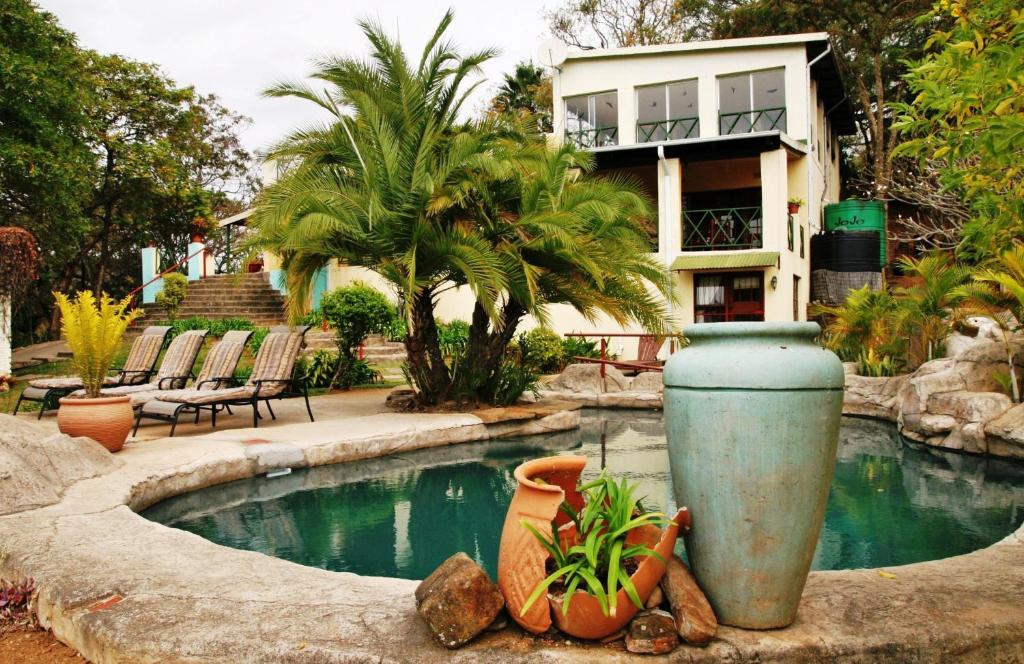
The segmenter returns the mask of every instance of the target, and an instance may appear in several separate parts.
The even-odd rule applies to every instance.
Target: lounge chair
[[[147,384],[155,370],[155,365],[168,333],[171,328],[167,326],[149,326],[135,339],[124,364],[115,376],[107,377],[103,383],[107,387]],[[69,376],[32,380],[19,397],[14,410],[15,416],[23,401],[40,403],[39,420],[45,411],[57,407],[59,399],[83,387],[80,377]]]
[[[638,345],[637,360],[612,360],[604,358],[594,358],[578,356],[573,358],[574,361],[585,363],[598,363],[604,366],[613,366],[619,369],[639,373],[647,371],[655,371],[659,372],[663,370],[664,361],[657,358],[658,354],[665,341],[665,337],[651,334],[638,335]]]
[[[232,406],[249,405],[253,408],[253,426],[258,428],[260,401],[265,404],[272,418],[277,419],[270,405],[270,400],[303,397],[310,421],[314,421],[305,380],[295,381],[292,376],[296,359],[304,343],[304,336],[308,326],[292,331],[271,331],[264,340],[254,360],[253,370],[246,384],[242,386],[217,389],[183,390],[157,394],[137,411],[135,432],[143,418],[155,419],[171,423],[169,436],[173,437],[177,422],[182,413],[197,413],[201,409],[210,409],[211,421],[215,428],[217,412],[222,408],[228,409]],[[277,330],[288,328],[273,328]]]
[[[201,389],[219,389],[236,386],[234,374],[247,342],[252,333],[251,331],[227,331],[219,342],[214,344],[207,354],[193,385],[188,388],[179,386],[173,390],[154,391],[150,390],[132,393],[132,407],[138,408],[161,395],[177,392],[192,394]]]
[[[136,385],[126,385],[101,389],[101,396],[130,396],[162,390],[174,390],[184,388],[192,374],[193,366],[207,334],[207,330],[188,330],[173,338],[162,358],[158,372],[150,382]],[[84,396],[84,390],[76,390],[70,396]]]

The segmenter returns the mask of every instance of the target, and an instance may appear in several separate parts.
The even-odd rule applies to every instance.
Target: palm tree
[[[887,288],[876,291],[866,284],[863,288],[850,290],[844,304],[839,306],[817,305],[811,312],[815,315],[826,315],[830,319],[825,328],[826,345],[833,350],[845,361],[859,361],[865,352],[880,359],[903,357],[905,342],[899,332],[900,318],[897,300]]]
[[[912,367],[934,359],[939,352],[952,329],[952,325],[960,316],[960,307],[966,297],[960,289],[971,277],[969,269],[955,262],[947,254],[935,252],[918,259],[905,256],[898,259],[904,274],[920,277],[920,282],[897,291],[896,295],[902,315],[902,327],[908,342],[908,354]]]
[[[255,214],[256,246],[279,254],[287,274],[292,314],[304,310],[315,274],[332,259],[376,271],[396,288],[407,320],[406,348],[412,376],[423,404],[433,405],[447,398],[452,388],[452,374],[439,347],[434,308],[436,298],[453,287],[468,286],[476,300],[471,337],[473,352],[486,348],[490,354],[473,372],[484,374],[477,391],[484,397],[520,320],[528,313],[543,316],[548,303],[567,302],[590,316],[601,310],[620,320],[634,319],[658,329],[664,327],[664,307],[641,286],[646,282],[667,295],[669,277],[649,259],[640,217],[650,209],[634,189],[619,181],[574,180],[575,169],[589,170],[589,159],[568,149],[550,152],[543,142],[505,119],[491,119],[475,126],[458,122],[458,113],[475,85],[466,80],[494,51],[460,55],[443,37],[453,18],[446,13],[416,65],[375,23],[360,23],[373,49],[368,61],[337,57],[321,61],[313,76],[328,86],[322,93],[301,84],[280,84],[267,92],[272,96],[293,96],[314,102],[331,114],[331,123],[293,133],[269,155],[293,167],[263,194]]]
[[[492,110],[499,113],[524,113],[536,117],[538,126],[541,131],[548,132],[552,131],[551,80],[545,77],[543,69],[529,61],[517,63],[513,74],[505,73],[502,82],[491,104]]]
[[[1016,369],[1015,352],[1011,337],[1013,333],[1018,332],[1024,319],[1024,245],[1016,244],[975,272],[974,283],[961,287],[960,292],[968,308],[985,314],[999,326],[1006,354],[1009,381],[1014,402],[1020,402],[1021,398]]]

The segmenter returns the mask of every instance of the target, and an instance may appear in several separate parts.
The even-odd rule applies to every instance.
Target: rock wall
[[[1024,459],[1024,405],[1014,403],[1003,391],[995,377],[998,372],[1007,372],[1007,349],[1003,341],[994,339],[991,330],[982,326],[976,338],[953,335],[946,347],[954,356],[926,362],[913,373],[889,378],[873,378],[847,373],[843,413],[881,418],[895,422],[901,434],[911,440],[945,449]],[[1016,337],[1009,341],[1019,362],[1024,350],[1024,339]],[[1018,375],[1024,375],[1024,365],[1017,364]]]
[[[563,399],[591,407],[645,409],[661,409],[663,402],[663,381],[661,371],[643,372],[634,377],[625,376],[620,370],[613,366],[607,366],[603,377],[601,373],[601,365],[594,363],[581,363],[567,366],[564,371],[540,389],[540,397]]]

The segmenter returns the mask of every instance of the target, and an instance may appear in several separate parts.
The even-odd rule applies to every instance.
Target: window
[[[794,219],[792,214],[788,214],[787,227],[787,242],[789,251],[794,251],[795,246],[794,243]]]
[[[792,296],[793,300],[792,304],[793,308],[793,321],[796,322],[800,320],[799,294],[800,286],[800,277],[795,275],[793,276],[793,291]]]
[[[615,92],[596,94],[565,98],[566,110],[566,139],[583,148],[590,148],[617,145],[617,127],[618,117],[617,96]]]
[[[786,131],[785,86],[784,68],[718,77],[719,103],[719,133],[723,135],[776,130]]]
[[[699,137],[698,98],[697,79],[692,80],[636,88],[637,106],[637,142],[645,142],[674,140]]]
[[[764,311],[763,273],[722,273],[696,274],[694,280],[694,318],[696,322],[764,321]]]
[[[801,258],[805,258],[805,235],[804,228],[801,224],[799,228],[800,244],[800,251],[799,253]]]

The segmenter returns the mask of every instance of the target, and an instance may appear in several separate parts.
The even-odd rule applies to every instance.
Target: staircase
[[[286,323],[285,304],[284,296],[269,283],[269,274],[261,272],[232,275],[217,275],[189,283],[187,296],[178,309],[177,318],[202,317],[210,319],[244,318],[259,326],[272,326]],[[147,320],[139,322],[144,325],[151,321],[168,320],[164,307],[154,304],[144,305]]]
[[[394,342],[388,341],[380,335],[369,335],[363,344],[364,358],[373,365],[384,363],[400,363],[405,361],[407,357],[404,345],[400,342]],[[320,349],[337,350],[334,330],[322,331],[318,328],[306,333],[306,350],[308,354]]]

